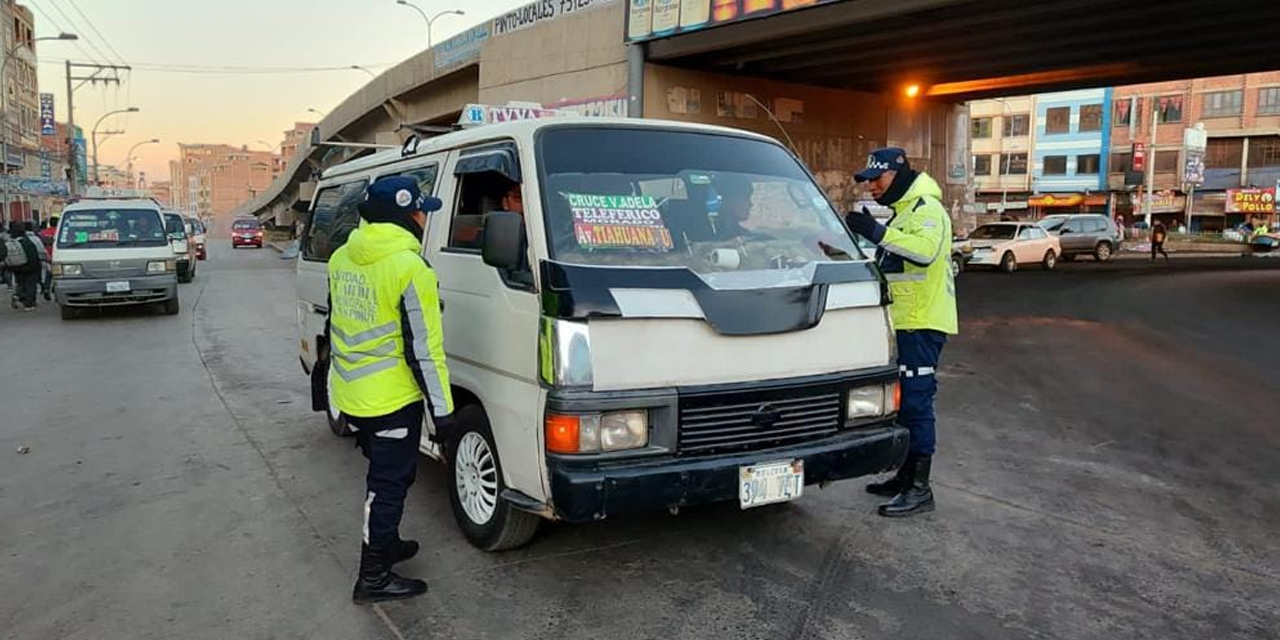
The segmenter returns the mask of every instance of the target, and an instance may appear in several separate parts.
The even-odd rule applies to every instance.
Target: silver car
[[[1076,256],[1089,255],[1099,262],[1109,261],[1121,248],[1123,240],[1123,233],[1108,216],[1097,214],[1050,215],[1037,223],[1042,229],[1059,238],[1062,252],[1061,258],[1071,262]]]

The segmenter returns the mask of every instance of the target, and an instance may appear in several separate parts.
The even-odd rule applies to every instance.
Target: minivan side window
[[[394,176],[409,177],[415,179],[418,184],[420,192],[424,195],[434,195],[434,191],[438,173],[438,165],[430,165],[409,170],[396,174],[389,174]]]
[[[365,180],[356,181],[321,189],[317,194],[302,249],[303,259],[314,261],[327,261],[334,251],[343,245],[351,231],[358,226],[359,217],[357,207],[365,194]]]

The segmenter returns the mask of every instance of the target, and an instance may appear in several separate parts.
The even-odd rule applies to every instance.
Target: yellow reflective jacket
[[[328,375],[332,403],[345,414],[366,419],[389,414],[425,397],[432,417],[451,415],[453,409],[448,372],[446,367],[437,277],[421,254],[421,243],[408,231],[394,224],[361,222],[345,244],[332,254],[328,265],[330,306],[329,321],[330,366]]]
[[[891,311],[894,327],[898,330],[930,329],[954,335],[958,333],[958,325],[954,276],[951,269],[952,231],[950,217],[940,201],[942,194],[940,186],[929,176],[921,171],[901,199],[891,205],[896,215],[889,221],[878,252],[879,263],[889,282],[893,300]]]

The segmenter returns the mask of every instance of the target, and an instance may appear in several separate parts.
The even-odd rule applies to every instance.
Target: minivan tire
[[[501,463],[488,419],[481,406],[472,404],[458,410],[454,417],[453,434],[447,448],[449,470],[448,477],[450,502],[456,522],[464,535],[471,544],[482,550],[493,552],[518,548],[528,543],[534,536],[541,521],[541,516],[517,509],[501,497],[506,487],[503,477]],[[493,476],[491,493],[494,503],[491,514],[485,522],[478,522],[470,515],[463,502],[472,496],[462,495],[469,484],[476,491],[485,491],[484,487],[476,487],[478,481]]]
[[[174,296],[163,303],[163,310],[165,315],[178,315],[180,312],[180,301],[176,293]]]
[[[1113,256],[1113,249],[1110,243],[1106,242],[1102,242],[1097,245],[1094,254],[1095,260],[1099,262],[1108,262]]]
[[[1017,260],[1011,252],[1006,252],[1002,257],[1000,264],[1000,269],[1006,273],[1014,273],[1017,269]]]

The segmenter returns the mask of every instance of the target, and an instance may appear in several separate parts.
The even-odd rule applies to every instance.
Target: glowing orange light
[[[910,84],[905,89],[905,93],[907,97],[911,98],[915,98],[920,94],[921,88],[918,84]]]

